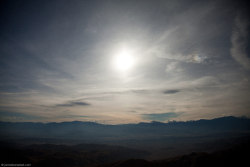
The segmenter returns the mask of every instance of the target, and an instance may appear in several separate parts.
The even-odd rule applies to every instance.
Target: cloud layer
[[[1,121],[70,121],[74,120],[95,121],[105,123],[124,123],[156,120],[161,121],[174,120],[193,120],[203,118],[211,118],[228,115],[240,116],[244,115],[249,116],[250,79],[249,32],[249,10],[244,1],[232,1],[166,0],[150,0],[136,1],[132,0],[120,1],[92,1],[38,0],[36,2],[30,1],[21,2],[13,1],[5,1],[1,4],[0,25],[0,117]],[[136,62],[131,70],[124,73],[114,70],[112,62],[122,45],[133,51]]]

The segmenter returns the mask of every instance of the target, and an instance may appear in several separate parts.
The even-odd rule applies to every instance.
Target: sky
[[[242,1],[216,0],[218,1],[186,0],[83,0],[2,0],[0,4],[0,121],[21,122],[39,122],[88,121],[110,124],[118,124],[157,121],[166,122],[174,120],[183,121],[202,119],[208,119],[226,116],[250,116],[250,34],[249,3]]]

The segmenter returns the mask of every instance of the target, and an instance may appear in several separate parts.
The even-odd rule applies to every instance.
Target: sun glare
[[[115,54],[114,62],[112,63],[114,63],[114,67],[118,70],[124,72],[129,70],[134,66],[135,60],[133,56],[133,52],[130,50],[126,48],[124,48],[120,50]]]

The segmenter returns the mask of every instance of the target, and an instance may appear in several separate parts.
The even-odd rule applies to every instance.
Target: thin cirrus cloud
[[[249,31],[248,31],[250,27],[249,23],[246,18],[243,17],[239,15],[235,17],[235,23],[231,38],[232,46],[230,50],[232,57],[246,69],[250,70],[250,58],[246,55],[248,55],[247,51],[247,47],[249,47],[250,41],[249,43],[249,38],[250,36]]]
[[[162,92],[165,94],[175,94],[179,92],[180,92],[180,90],[174,89],[170,90],[166,90]]]
[[[0,30],[0,108],[4,111],[15,111],[22,114],[11,115],[7,118],[20,118],[28,121],[33,119],[44,121],[49,117],[51,121],[61,120],[84,120],[81,114],[87,115],[89,120],[99,120],[114,123],[142,121],[152,119],[174,119],[185,120],[217,117],[223,115],[232,115],[236,116],[249,115],[249,82],[250,78],[249,46],[249,25],[246,7],[242,1],[221,0],[215,1],[184,0],[174,1],[170,0],[158,1],[147,0],[141,1],[128,0],[124,1],[85,1],[67,2],[63,0],[56,0],[52,3],[46,0],[37,0],[36,2],[26,1],[22,3],[5,1],[1,5]],[[115,51],[119,49],[121,43],[135,52],[136,62],[131,70],[125,74],[115,71],[111,64]],[[68,117],[61,111],[65,109],[69,110]],[[43,117],[46,111],[46,118],[28,117],[34,115]],[[6,118],[8,113],[0,113],[1,118]],[[139,109],[137,113],[127,112]],[[167,111],[174,111],[177,113],[164,113]],[[176,117],[181,112],[186,112]]]
[[[76,101],[70,101],[72,102],[61,103],[63,104],[59,104],[55,105],[58,107],[67,107],[82,106],[90,106],[91,104],[86,102]]]

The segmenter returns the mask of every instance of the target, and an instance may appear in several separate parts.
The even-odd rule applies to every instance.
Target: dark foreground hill
[[[0,159],[0,164],[31,164],[31,166],[38,166],[44,167],[48,166],[69,167],[76,167],[80,166],[83,167],[90,166],[94,166],[99,164],[108,163],[120,160],[124,160],[132,158],[142,158],[149,153],[138,150],[117,146],[102,145],[92,144],[68,145],[41,144],[37,144],[25,146],[17,145],[13,145],[13,143],[6,143],[2,142],[0,145],[1,154]]]
[[[102,165],[97,166],[100,167],[228,167],[232,166],[233,167],[250,166],[249,155],[250,145],[249,141],[246,143],[238,145],[226,150],[214,152],[212,153],[191,153],[191,154],[167,159],[163,160],[148,161],[141,159],[131,159],[124,161],[120,161],[108,164]]]
[[[240,142],[224,150],[211,153],[201,152],[195,152],[185,155],[165,159],[149,161],[141,158],[148,153],[117,146],[99,145],[90,144],[92,145],[85,144],[69,146],[63,145],[56,145],[48,144],[24,146],[14,146],[7,143],[1,143],[0,147],[1,153],[0,162],[5,165],[12,164],[24,164],[39,167],[53,167],[57,166],[64,167],[209,167],[214,166],[212,167],[245,166],[249,166],[250,164],[249,158],[250,142],[249,137],[248,139]]]

